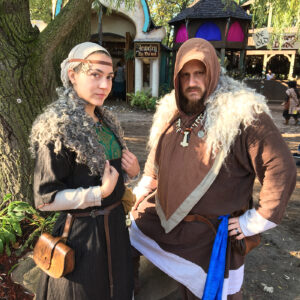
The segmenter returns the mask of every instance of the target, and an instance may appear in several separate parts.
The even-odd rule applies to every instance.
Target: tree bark
[[[59,69],[59,65],[73,46],[80,42],[89,40],[90,28],[90,9],[92,0],[71,0],[61,12],[47,27],[43,32],[39,33],[38,29],[31,26],[29,12],[29,0],[0,0],[0,203],[5,194],[11,193],[14,200],[22,200],[32,203],[32,192],[33,162],[28,151],[29,144],[28,139],[33,121],[46,105],[55,99],[55,89],[58,85],[60,72],[54,72]]]

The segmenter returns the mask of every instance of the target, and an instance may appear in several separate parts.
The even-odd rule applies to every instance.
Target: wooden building
[[[268,16],[265,28],[254,28],[249,30],[247,50],[246,54],[247,66],[247,73],[260,74],[263,78],[268,70],[270,70],[274,73],[278,79],[292,79],[296,77],[300,78],[300,56],[298,51],[300,47],[300,41],[297,35],[297,28],[293,27],[287,28],[283,38],[283,42],[280,46],[277,40],[270,45],[269,44],[273,30],[272,25],[272,9],[271,5],[268,9]],[[250,0],[241,5],[244,10],[249,12],[255,1]]]
[[[251,20],[251,16],[247,14],[244,10],[233,1],[227,6],[220,0],[199,0],[193,2],[190,6],[183,10],[168,23],[174,26],[174,50],[177,50],[184,41],[190,38],[197,37],[208,40],[215,48],[221,60],[221,64],[225,66],[225,56],[235,58],[236,64],[241,71],[244,67],[244,62],[246,49],[248,38],[248,30]]]
[[[112,12],[106,15],[106,9],[111,4],[106,0],[100,0],[102,8],[101,10],[94,9],[91,16],[91,41],[101,44],[111,53],[115,68],[118,62],[125,66],[126,74],[126,93],[135,92],[145,89],[150,89],[153,96],[159,96],[160,76],[161,73],[165,77],[165,73],[160,71],[161,65],[165,65],[166,56],[164,54],[166,50],[165,47],[161,47],[161,43],[166,33],[165,28],[156,26],[153,22],[151,18],[147,2],[146,0],[138,0],[133,8],[129,11],[123,3],[119,8],[112,7]],[[62,0],[53,0],[53,12],[56,16],[62,7]]]

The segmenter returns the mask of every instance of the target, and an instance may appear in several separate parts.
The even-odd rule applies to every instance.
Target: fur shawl
[[[231,146],[240,132],[240,126],[243,125],[245,129],[255,121],[260,113],[265,112],[270,115],[269,109],[266,103],[265,97],[257,93],[243,84],[225,75],[221,75],[217,88],[206,101],[206,106],[204,120],[205,120],[204,127],[206,134],[207,149],[215,156],[220,149],[224,150],[225,158],[228,154]],[[178,113],[174,90],[162,98],[159,102],[156,112],[154,116],[148,144],[150,148],[156,147],[159,139],[160,135],[169,123],[175,120]]]
[[[105,162],[106,158],[103,146],[98,142],[98,138],[96,133],[94,121],[85,111],[86,102],[77,96],[76,92],[72,89],[63,89],[58,89],[59,99],[48,106],[42,114],[37,117],[33,124],[30,136],[30,150],[34,159],[40,148],[50,143],[54,143],[54,150],[56,154],[60,152],[63,146],[71,151],[76,153],[76,162],[88,166],[92,175],[102,175],[104,170]],[[126,148],[125,142],[123,138],[124,135],[119,123],[111,112],[102,107],[96,107],[98,114],[104,122],[113,132],[121,144],[121,147]]]

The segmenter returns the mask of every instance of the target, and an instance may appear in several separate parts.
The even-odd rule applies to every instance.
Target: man
[[[210,289],[224,299],[241,299],[244,265],[244,257],[233,248],[229,238],[227,246],[227,233],[231,238],[239,240],[245,237],[254,235],[276,226],[281,220],[288,200],[295,186],[296,176],[295,166],[289,150],[269,115],[269,110],[263,97],[230,78],[220,74],[220,67],[213,45],[202,39],[195,38],[187,41],[181,46],[177,54],[174,75],[174,83],[175,91],[162,99],[155,114],[149,142],[151,149],[142,178],[135,190],[138,199],[136,209],[132,211],[132,224],[130,232],[132,245],[158,267],[183,285],[183,299],[216,299],[206,295]],[[218,228],[227,215],[231,216],[225,228],[226,263],[217,263],[217,269],[225,267],[221,279],[221,285],[207,283],[207,278],[211,278],[218,270],[209,271],[214,260],[219,259],[221,255],[212,255],[214,242],[219,236]],[[252,208],[252,195],[254,182],[256,175],[262,184],[258,208]],[[144,197],[155,190],[155,197]]]
[[[275,76],[269,68],[267,75],[266,76],[267,81],[268,80],[271,80],[275,79]]]

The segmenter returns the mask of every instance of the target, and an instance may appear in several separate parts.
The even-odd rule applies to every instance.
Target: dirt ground
[[[286,300],[300,300],[300,192],[300,168],[298,165],[297,170],[297,186],[288,204],[286,213],[281,225],[262,234],[262,244],[251,252],[247,257],[245,269],[245,281],[243,289],[244,299],[249,300],[271,299]],[[127,142],[130,150],[135,153],[139,160],[142,170],[147,156],[146,144],[152,119],[152,113],[133,109],[123,103],[117,102],[108,102],[107,107],[117,115],[124,129]],[[278,104],[269,104],[274,121],[279,129],[292,152],[297,152],[297,148],[300,143],[300,125],[297,126],[293,125],[294,121],[290,120],[291,125],[283,125],[283,120],[281,114],[281,106]],[[259,195],[260,185],[256,181],[254,193],[254,199],[258,199]]]

